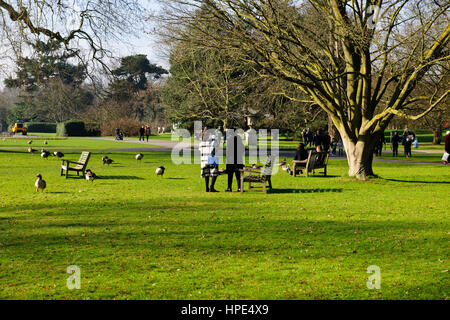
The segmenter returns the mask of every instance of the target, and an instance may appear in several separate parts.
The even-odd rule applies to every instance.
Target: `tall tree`
[[[411,119],[418,119],[426,115],[443,101],[450,91],[447,83],[442,95],[422,96],[411,96],[424,78],[440,62],[449,60],[450,26],[448,22],[450,3],[430,0],[375,0],[317,0],[303,1],[281,0],[198,0],[186,1],[171,0],[165,13],[166,19],[179,24],[168,24],[166,29],[179,40],[186,29],[194,27],[201,36],[196,40],[205,46],[229,49],[234,49],[238,58],[258,66],[265,71],[265,75],[291,82],[300,90],[304,92],[331,117],[344,142],[349,166],[349,175],[362,179],[374,175],[372,168],[373,152],[376,143],[393,117],[399,116]],[[417,101],[427,101],[426,111],[415,115],[407,114],[404,108]],[[210,32],[210,22],[213,18],[221,21],[214,26],[219,32]],[[203,12],[201,20],[195,15],[201,6]]]
[[[5,85],[9,88],[21,88],[24,92],[21,96],[21,101],[17,107],[11,111],[30,120],[55,121],[59,122],[78,116],[86,107],[92,103],[93,95],[81,86],[86,77],[86,70],[81,64],[77,65],[68,62],[74,55],[63,50],[61,45],[58,41],[50,40],[48,42],[38,41],[31,46],[33,50],[32,56],[18,58],[15,76],[5,79]]]
[[[168,73],[168,71],[161,67],[150,63],[146,56],[146,55],[139,54],[121,58],[120,66],[117,68],[112,70],[111,73],[113,75],[114,79],[111,84],[113,98],[119,101],[127,100],[140,91],[146,90],[148,81],[158,79],[163,75]]]

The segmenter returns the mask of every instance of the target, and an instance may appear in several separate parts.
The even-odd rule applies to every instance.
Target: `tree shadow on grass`
[[[391,179],[383,179],[387,181],[398,182],[406,183],[429,184],[450,184],[450,181],[425,181],[409,180]]]
[[[268,193],[280,194],[287,193],[323,193],[327,192],[342,193],[344,189],[340,188],[322,188],[302,189],[297,189],[287,188],[285,189],[270,189],[269,188]]]

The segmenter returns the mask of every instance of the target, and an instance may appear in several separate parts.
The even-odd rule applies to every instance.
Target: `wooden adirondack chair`
[[[248,184],[248,192],[255,188],[261,188],[263,192],[267,193],[267,188],[266,183],[268,183],[268,188],[272,189],[271,179],[273,167],[274,157],[270,156],[267,159],[265,166],[261,169],[257,169],[250,167],[245,167],[240,170],[241,176],[240,174],[241,184],[241,193],[244,192],[244,183],[247,182]],[[252,183],[259,183],[263,186],[252,186]],[[249,174],[245,176],[245,173]]]
[[[318,152],[313,150],[309,150],[308,159],[300,161],[293,160],[293,172],[294,178],[297,174],[297,170],[304,170],[306,178],[314,169],[324,168],[324,175],[327,176],[327,172],[328,152]]]
[[[63,159],[62,161],[61,168],[61,176],[65,175],[66,178],[68,177],[69,171],[75,171],[77,172],[77,176],[79,176],[79,173],[82,172],[84,177],[85,172],[90,156],[90,152],[83,151],[81,155],[78,161],[78,162],[71,161]],[[74,163],[74,166],[69,166]],[[65,170],[65,174],[64,173]]]

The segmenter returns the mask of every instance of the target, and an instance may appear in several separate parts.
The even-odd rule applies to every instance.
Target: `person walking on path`
[[[145,129],[143,125],[139,128],[139,141],[142,141],[140,140],[144,141]]]
[[[445,141],[445,150],[443,158],[442,158],[444,165],[447,165],[450,159],[450,131],[448,131],[446,132]]]
[[[411,149],[412,145],[412,143],[415,139],[415,135],[406,128],[404,132],[403,137],[404,153],[406,158],[408,158],[412,157]]]
[[[393,156],[394,157],[398,157],[398,146],[401,139],[397,131],[395,131],[392,136],[391,141]]]
[[[149,125],[146,125],[145,128],[145,133],[147,143],[149,139],[149,137],[151,134],[151,130]]]
[[[219,174],[218,167],[218,163],[214,163],[212,161],[215,157],[215,146],[216,148],[215,140],[215,136],[207,134],[208,129],[206,126],[202,132],[201,141],[199,147],[201,159],[201,177],[205,179],[206,192],[218,192],[214,187],[216,181]],[[211,185],[209,185],[210,178],[211,176]]]
[[[227,130],[226,164],[226,169],[228,180],[228,186],[225,192],[232,192],[233,175],[237,176],[236,177],[237,183],[237,191],[240,192],[241,190],[241,182],[240,178],[241,173],[240,171],[244,166],[244,162],[245,148],[241,138],[234,130]]]

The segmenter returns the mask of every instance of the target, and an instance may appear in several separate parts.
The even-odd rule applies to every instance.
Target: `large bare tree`
[[[412,95],[429,72],[436,72],[437,65],[450,59],[449,42],[450,36],[449,13],[450,3],[446,1],[430,0],[393,0],[389,1],[349,0],[189,0],[173,0],[168,2],[164,16],[170,35],[179,41],[183,40],[183,30],[197,29],[201,35],[197,40],[199,46],[234,49],[237,57],[265,70],[264,76],[287,80],[304,92],[329,115],[344,141],[349,167],[349,175],[362,179],[375,174],[372,169],[373,151],[376,143],[393,117],[399,116],[415,120],[426,115],[443,101],[450,92],[448,84],[444,84],[443,94]],[[406,114],[406,107],[419,101],[428,103],[426,109],[419,114]],[[209,22],[217,19],[221,20],[214,29],[210,28]],[[201,9],[203,13],[201,19],[195,14]]]
[[[112,57],[107,45],[119,40],[124,41],[138,35],[143,31],[145,11],[138,0],[116,0],[112,1],[98,0],[54,0],[50,1],[32,0],[25,1],[19,0],[0,0],[0,41],[3,46],[7,42],[11,47],[16,59],[32,53],[27,43],[33,43],[38,39],[45,41],[52,40],[63,44],[65,50],[75,53],[78,59],[83,62],[86,68],[100,63],[103,67],[107,67],[107,57]]]

